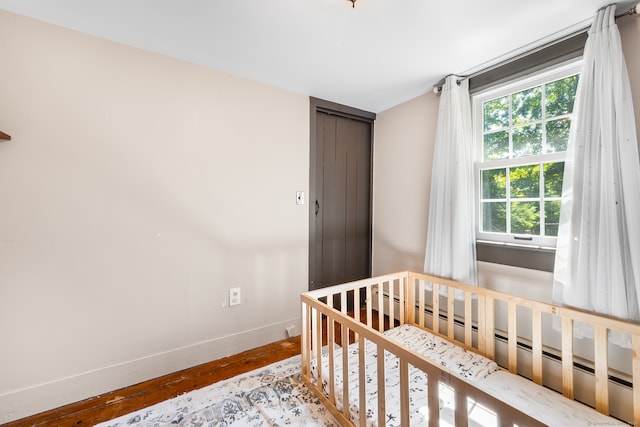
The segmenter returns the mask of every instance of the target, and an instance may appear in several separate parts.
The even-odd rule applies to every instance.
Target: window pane
[[[555,163],[547,163],[543,165],[544,171],[544,180],[545,190],[544,197],[561,197],[562,193],[563,179],[564,166],[564,162],[557,162]]]
[[[483,202],[483,232],[497,232],[506,233],[506,202]]]
[[[510,178],[511,184],[510,186],[512,198],[537,198],[540,196],[539,187],[540,170],[539,165],[535,165],[523,166],[511,168],[510,173]]]
[[[512,100],[513,116],[512,121],[514,125],[523,124],[542,119],[541,98],[541,87],[535,87],[512,95]]]
[[[501,131],[484,135],[484,160],[496,160],[509,158],[509,138],[508,131]]]
[[[511,232],[515,234],[540,235],[540,209],[539,202],[511,202]]]
[[[545,235],[550,236],[557,236],[558,232],[560,213],[561,201],[545,201]]]
[[[508,103],[509,97],[507,96],[500,98],[483,103],[484,117],[484,132],[488,131],[507,128],[509,124],[509,107]]]
[[[575,98],[578,81],[578,76],[576,75],[549,83],[546,86],[546,113],[547,117],[552,117],[560,115],[569,114],[573,112]]]
[[[546,123],[547,141],[547,153],[555,152],[566,151],[569,135],[571,120],[569,119],[561,119],[557,120],[549,121]]]
[[[478,238],[536,246],[554,245],[558,231],[566,152],[574,119],[576,95],[579,84],[578,64],[572,64],[571,68],[550,70],[527,78],[508,86],[497,86],[493,89],[473,95],[473,111],[483,123],[474,128],[474,139],[483,145],[476,153],[476,180],[480,180],[476,193],[479,212],[477,228]],[[515,236],[531,236],[531,239],[513,240]]]
[[[514,128],[513,133],[513,157],[518,157],[527,155],[540,154],[542,151],[542,127],[540,123],[535,125],[526,126],[518,128]]]
[[[482,199],[502,199],[506,198],[506,168],[498,169],[484,170],[481,172],[482,182]]]

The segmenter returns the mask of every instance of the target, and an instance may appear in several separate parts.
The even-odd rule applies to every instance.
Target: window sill
[[[527,247],[527,246],[505,243],[482,241],[476,241],[477,260],[487,262],[543,271],[553,272],[555,259],[555,249],[549,248]]]

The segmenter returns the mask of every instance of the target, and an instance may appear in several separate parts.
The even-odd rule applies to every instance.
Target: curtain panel
[[[468,86],[469,82],[465,79],[458,83],[458,76],[447,76],[442,89],[438,117],[433,161],[426,249],[424,271],[433,274],[461,281],[470,284],[476,285],[475,211],[475,204],[473,166],[474,152],[472,138],[471,108]]]
[[[562,202],[555,263],[553,297],[555,302],[630,320],[640,320],[640,168],[635,121],[628,75],[622,51],[620,37],[615,20],[615,4],[598,11],[590,28],[583,60],[583,67],[577,92],[575,108],[577,119],[572,127],[565,166]],[[630,346],[630,337],[621,335],[609,337],[611,341],[625,347]],[[593,332],[577,326],[575,336],[591,336]]]

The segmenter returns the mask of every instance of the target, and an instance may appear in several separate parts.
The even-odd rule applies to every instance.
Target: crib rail
[[[559,350],[561,362],[562,394],[571,399],[576,399],[575,364],[591,366],[594,372],[594,396],[581,396],[581,400],[595,407],[597,411],[606,415],[613,415],[624,421],[640,426],[640,325],[578,310],[535,301],[487,289],[467,285],[427,274],[407,273],[409,289],[414,288],[419,296],[417,307],[418,314],[427,311],[428,303],[419,299],[426,295],[431,297],[432,319],[418,318],[415,323],[420,326],[430,325],[433,332],[445,337],[459,345],[468,346],[488,358],[496,360],[497,346],[496,334],[506,334],[507,350],[505,368],[515,374],[522,374],[518,348],[523,341],[531,347],[531,380],[538,384],[544,384],[544,355],[554,351],[543,343],[543,314],[557,317],[557,321],[561,326],[561,342]],[[627,350],[615,349],[630,361],[630,373],[619,373],[609,366],[608,331],[616,331],[629,334],[631,339],[631,348]],[[574,325],[577,321],[593,327],[592,358],[577,360],[574,350]],[[613,374],[628,378],[632,389],[622,400],[618,394],[614,400],[609,394],[609,376]],[[456,337],[453,325],[456,320],[464,324],[464,338]],[[527,323],[529,337],[524,340],[518,326],[519,322]],[[455,293],[457,293],[465,310],[456,309]],[[447,320],[447,330],[442,332],[440,325],[443,318]],[[472,341],[472,332],[476,328],[478,332],[476,342]],[[617,413],[612,413],[610,405],[615,402]],[[477,312],[476,316],[471,315],[473,305]],[[502,313],[498,309],[497,304],[502,304]],[[500,328],[495,324],[501,318]],[[441,303],[444,298],[447,305]]]
[[[349,408],[349,399],[347,381],[343,381],[343,395],[345,399],[342,412],[336,410],[336,396],[334,372],[335,350],[334,343],[347,345],[357,339],[359,345],[363,345],[364,337],[371,337],[375,331],[379,334],[393,325],[397,316],[401,325],[405,322],[406,304],[404,300],[408,276],[404,273],[396,273],[310,291],[302,295],[302,374],[303,378],[338,419],[345,423],[350,423]],[[322,384],[311,382],[311,360],[320,360],[322,347],[327,345],[329,366],[328,397],[322,389]],[[384,387],[379,391],[379,414],[384,414]],[[396,313],[394,298],[385,299],[385,295],[397,295],[402,309]],[[317,378],[322,378],[322,363],[317,363]],[[348,364],[346,351],[342,359],[343,364]],[[363,404],[365,400],[361,394],[359,401]],[[385,324],[385,317],[392,321]],[[385,425],[383,418],[378,425]],[[374,298],[376,307],[374,320]],[[366,411],[361,408],[361,414]],[[379,371],[384,371],[383,366]]]
[[[311,382],[311,360],[327,357],[329,362],[329,392],[326,398],[329,408],[337,403],[333,372],[335,346],[356,342],[363,347],[366,339],[382,350],[390,351],[400,358],[403,377],[409,363],[426,372],[430,379],[460,381],[446,371],[433,366],[420,355],[403,348],[385,337],[381,332],[395,325],[409,323],[423,328],[496,361],[510,372],[530,377],[535,383],[558,389],[567,397],[589,403],[604,415],[612,415],[632,425],[640,425],[640,325],[564,307],[543,303],[461,283],[427,274],[402,272],[312,291],[302,295],[302,339],[303,377],[323,397],[322,384]],[[612,330],[630,334],[631,350],[617,350],[626,359],[622,367],[611,365],[607,333]],[[594,331],[591,349],[584,350],[584,340],[574,341],[574,325],[577,321],[591,325]],[[585,368],[594,371],[591,386],[577,386],[576,371],[580,376]],[[339,414],[333,413],[345,421],[349,419],[348,387],[342,384],[345,401]],[[610,377],[623,379],[623,394],[611,392]],[[511,421],[525,415],[502,407],[498,412]],[[549,333],[549,323],[554,317],[561,331],[554,336]],[[384,414],[384,386],[378,399],[378,414]],[[556,372],[547,365],[554,356],[562,367]],[[465,384],[456,384],[456,392],[471,393]],[[490,396],[480,396],[476,399],[492,402],[488,406],[498,408]],[[408,417],[408,402],[401,409],[401,417]],[[437,420],[437,411],[430,406],[430,420]],[[365,414],[364,396],[360,396],[360,413]],[[317,378],[322,378],[322,363],[317,363]],[[437,396],[437,386],[434,391],[429,380],[429,396]],[[347,351],[342,353],[343,369],[348,360]],[[466,415],[456,413],[463,426]],[[576,354],[577,347],[586,355]],[[328,354],[321,355],[325,345]],[[521,350],[526,346],[526,358]],[[562,380],[555,386],[556,377]]]
[[[342,350],[342,397],[339,412],[335,386],[334,367],[336,339],[346,348],[349,343],[356,342],[358,346],[359,367],[358,390],[359,414],[367,414],[364,365],[365,343],[377,346],[377,354],[382,356],[386,350],[398,357],[400,368],[400,425],[410,425],[408,372],[410,366],[420,369],[428,376],[428,406],[430,426],[438,426],[440,417],[439,394],[439,384],[449,385],[455,392],[456,400],[455,425],[468,425],[467,410],[467,399],[470,398],[499,414],[499,425],[519,425],[542,426],[540,422],[470,385],[447,370],[430,362],[423,356],[406,348],[384,336],[381,331],[389,328],[393,322],[385,324],[382,318],[372,319],[370,307],[365,310],[369,313],[365,318],[357,314],[362,312],[357,305],[350,312],[346,309],[349,301],[357,303],[360,292],[367,296],[366,301],[372,301],[372,296],[392,289],[400,283],[400,288],[406,285],[406,277],[391,275],[380,281],[370,280],[357,282],[350,286],[341,286],[331,291],[321,290],[302,295],[303,315],[302,364],[303,379],[316,393],[337,418],[344,424],[351,424],[349,407],[352,398],[349,386],[349,353]],[[377,425],[384,426],[386,422],[385,373],[384,357],[377,357],[377,384]],[[323,369],[322,358],[327,360],[329,365],[327,394],[322,388]],[[393,300],[386,305],[381,297],[378,303],[385,315],[394,314]],[[317,373],[314,381],[311,374],[311,360],[316,360]],[[359,425],[366,425],[367,416],[360,415]],[[335,299],[340,301],[340,311],[333,307]],[[326,355],[321,351],[323,347],[327,349]]]

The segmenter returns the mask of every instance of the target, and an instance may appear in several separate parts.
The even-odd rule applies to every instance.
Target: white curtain
[[[615,4],[597,12],[585,48],[582,71],[577,92],[575,110],[577,118],[572,128],[565,167],[563,195],[555,263],[553,296],[555,302],[626,319],[640,320],[640,168],[634,115],[629,80],[621,46],[620,36],[615,21]],[[610,335],[610,341],[628,348],[631,339],[626,335]],[[575,335],[592,336],[591,331],[578,327]]]
[[[475,221],[473,163],[474,152],[472,138],[471,108],[468,87],[468,80],[463,80],[458,84],[456,76],[448,76],[442,89],[437,126],[433,162],[427,239],[424,272],[445,277],[476,285]]]

